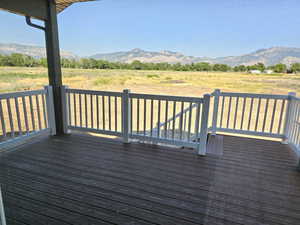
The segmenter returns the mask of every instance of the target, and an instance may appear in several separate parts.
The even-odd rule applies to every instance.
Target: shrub
[[[151,74],[147,75],[147,78],[159,78],[160,76],[156,74]]]

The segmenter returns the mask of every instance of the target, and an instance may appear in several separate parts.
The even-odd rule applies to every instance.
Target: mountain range
[[[180,63],[185,64],[201,62],[206,62],[214,64],[226,64],[231,66],[242,65],[252,65],[258,63],[263,63],[268,66],[280,63],[285,63],[283,64],[289,65],[293,63],[300,63],[300,48],[280,47],[274,47],[266,49],[261,49],[251,53],[239,56],[218,57],[216,58],[203,57],[187,56],[177,52],[167,51],[155,52],[147,51],[140,49],[134,49],[130,51],[119,52],[103,54],[97,54],[90,57],[96,59],[101,59],[114,62],[124,62],[129,63],[135,60],[138,60],[142,62],[147,62],[158,63],[162,62],[173,63]]]
[[[206,62],[214,64],[218,63],[232,66],[241,65],[252,65],[258,63],[263,63],[268,66],[280,63],[283,63],[287,65],[294,63],[300,63],[300,48],[284,47],[273,47],[266,49],[261,49],[251,53],[238,56],[218,57],[217,58],[203,57],[187,56],[179,52],[165,51],[156,52],[152,51],[148,51],[137,48],[127,51],[97,54],[87,57],[89,58],[100,59],[115,62],[120,62],[129,63],[136,60],[143,62],[161,63],[162,62],[173,63],[171,64],[178,63],[185,64],[201,62]],[[44,47],[30,45],[16,44],[0,44],[0,54],[8,55],[12,53],[20,53],[32,56],[36,58],[46,57],[46,52]],[[79,59],[80,57],[71,52],[62,50],[60,55],[64,58],[69,58]]]
[[[13,53],[19,53],[31,56],[35,58],[41,58],[46,57],[46,51],[44,47],[37,46],[33,45],[15,44],[6,44],[0,43],[0,54],[5,55],[9,55]],[[62,58],[77,58],[79,57],[70,52],[62,50],[60,53]]]

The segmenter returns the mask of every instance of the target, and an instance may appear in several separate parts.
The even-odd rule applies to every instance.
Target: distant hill
[[[36,46],[32,45],[14,44],[1,44],[0,42],[0,54],[5,55],[9,55],[13,53],[19,53],[31,56],[35,58],[39,58],[46,57],[46,51],[44,47]],[[64,58],[77,58],[79,57],[70,52],[64,51],[62,49],[61,54],[61,56]]]
[[[261,62],[268,66],[280,63],[283,63],[289,65],[296,62],[300,62],[300,48],[276,47],[267,49],[263,49],[247,54],[239,56],[218,57],[218,58],[201,57],[187,56],[177,52],[166,51],[156,52],[147,51],[140,49],[134,49],[130,51],[118,52],[104,54],[100,54],[92,55],[91,58],[97,59],[101,59],[114,62],[125,62],[129,63],[135,60],[138,60],[142,62],[150,62],[157,63],[161,62],[176,63],[180,63],[184,64],[202,62],[217,63],[226,64],[231,66],[242,65],[252,65]]]
[[[260,62],[263,63],[268,66],[280,63],[285,63],[283,64],[289,65],[293,63],[299,63],[300,61],[300,48],[277,47],[276,47],[271,48],[258,50],[252,53],[240,56],[225,57],[213,59],[214,64],[215,63],[222,63],[227,64],[232,66],[239,65],[252,65]]]
[[[156,52],[152,51],[148,51],[137,48],[127,51],[108,53],[97,54],[90,56],[90,58],[99,59],[115,62],[120,62],[129,63],[135,60],[138,60],[142,62],[158,63],[165,62],[173,64],[177,63],[186,64],[201,62],[206,62],[214,64],[218,63],[232,66],[241,65],[252,65],[261,62],[268,66],[280,63],[283,63],[289,65],[296,62],[300,63],[300,48],[282,47],[274,47],[266,49],[261,49],[251,53],[239,56],[217,57],[217,58],[186,56],[179,52],[165,51]],[[46,57],[46,52],[44,47],[31,45],[15,44],[0,44],[0,54],[4,54],[19,53],[29,55],[37,58]],[[80,57],[70,52],[62,50],[60,55],[64,58],[72,58],[79,59]]]
[[[155,52],[147,51],[137,48],[135,49],[130,50],[132,51],[116,52],[115,53],[99,54],[93,55],[89,58],[108,60],[106,61],[116,62],[120,62],[129,63],[133,61],[138,60],[142,62],[157,63],[165,62],[170,63],[178,63],[187,64],[200,61],[206,61],[210,59],[205,57],[201,58],[201,57],[186,56],[182,54],[177,52],[167,51]]]

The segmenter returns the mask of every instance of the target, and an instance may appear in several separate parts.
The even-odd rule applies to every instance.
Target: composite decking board
[[[207,154],[209,155],[222,156],[223,154],[223,136],[219,135],[210,135],[208,140],[207,147]]]
[[[281,184],[280,180],[276,179],[274,179],[273,183],[274,182],[275,182],[279,184]],[[62,154],[62,151],[58,151],[54,154],[59,155],[61,152]],[[267,174],[265,174],[260,171],[260,173],[257,175],[256,176],[260,175],[261,172],[262,177],[263,176]],[[277,176],[279,175],[275,175],[274,178],[280,178],[282,178]],[[268,177],[264,177],[264,179],[269,180]],[[88,155],[88,153],[86,152],[82,153]],[[75,150],[73,147],[72,152],[73,150],[75,154]],[[219,165],[218,163],[218,167],[221,167],[220,163]],[[103,157],[104,158],[103,154],[99,157]],[[45,154],[46,156],[46,153],[42,153],[40,154]],[[244,171],[248,173],[250,171]],[[247,174],[241,174],[244,175],[249,175]],[[271,170],[274,172],[274,169]],[[90,149],[89,149],[90,151],[92,150]],[[67,158],[67,157],[68,156],[64,157]],[[96,158],[95,155],[94,157]],[[91,160],[93,159],[88,159]],[[105,159],[100,159],[103,160]],[[241,167],[240,170],[242,169]],[[270,175],[269,173],[268,175]],[[295,172],[296,174],[296,171]]]
[[[27,159],[32,160],[38,162],[40,161],[46,163],[50,163],[55,162],[55,164],[62,166],[67,165],[68,161],[63,158],[57,157],[60,153],[57,153],[51,156],[45,153],[34,153],[30,154],[19,153],[18,156],[22,156],[23,159]],[[101,175],[102,171],[109,170],[101,165],[97,166],[98,162],[94,161],[91,158],[87,161],[82,161],[80,157],[76,163],[80,163],[74,168],[70,168],[76,170],[81,168],[81,170],[86,172],[88,171],[92,173],[95,172],[100,174],[97,175]],[[217,182],[219,182],[232,184],[233,183],[237,185],[242,184],[246,188],[253,188],[253,185],[249,184],[244,185],[244,182],[251,181],[251,178],[244,177],[243,173],[239,179],[241,180],[238,184],[234,181],[226,181],[228,178],[228,176]],[[291,190],[288,185],[276,184],[276,182],[269,182],[268,184],[273,185],[267,190],[270,191],[275,190],[284,191],[288,195]],[[188,177],[176,177],[183,181],[188,182],[196,182],[194,177],[191,173],[191,176],[187,178]],[[120,173],[124,173],[124,170],[115,170],[116,174]],[[137,173],[130,174],[128,171],[126,174],[139,176]],[[114,175],[107,172],[104,176],[109,175]],[[215,170],[213,175],[219,175]],[[299,191],[300,191],[300,187],[294,187]],[[137,177],[137,183],[140,179],[142,178]],[[238,178],[238,175],[235,175],[234,178]],[[93,167],[91,163],[96,163]],[[96,170],[101,168],[101,172]],[[211,183],[211,180],[208,180],[209,184]],[[147,179],[152,177],[147,176]],[[155,176],[160,175],[156,173]],[[43,155],[37,155],[39,154],[45,154]],[[205,176],[202,178],[208,178]],[[117,178],[122,178],[118,176]],[[34,157],[32,154],[35,154]],[[67,158],[68,156],[64,157]],[[262,181],[265,182],[265,180]],[[227,174],[222,174],[225,175]]]
[[[56,213],[52,211],[51,211],[50,207],[47,211],[48,215],[43,215],[46,214],[42,212],[43,208],[36,210],[35,206],[31,207],[27,207],[26,210],[24,207],[20,207],[20,205],[13,204],[10,202],[10,198],[7,197],[6,204],[6,208],[5,208],[7,223],[9,225],[14,224],[16,223],[8,223],[11,221],[16,220],[17,224],[26,224],[30,225],[35,224],[55,224],[70,225],[70,223],[65,222],[56,218],[51,217],[56,215]],[[18,199],[17,198],[13,198],[12,202],[16,202],[19,203]],[[52,215],[53,216],[50,216],[50,211]],[[25,205],[26,208],[26,202],[24,205]]]
[[[285,164],[280,167],[279,168],[278,162],[273,162],[274,160],[275,159],[271,160],[269,158],[269,162],[267,167],[265,163],[267,161],[266,160],[260,164],[258,164],[258,166],[260,165],[260,169],[268,169],[271,165],[275,166],[270,169],[272,172],[274,168],[278,167],[278,169],[282,169],[284,165],[284,169],[290,168],[294,169],[293,163],[289,162],[290,163],[285,166]],[[85,143],[82,141],[84,143],[76,143],[76,145],[81,146],[85,149],[92,150],[100,151],[103,150],[102,148],[96,147],[100,144],[99,143]],[[194,155],[190,158],[189,157],[187,161],[181,158],[181,162],[179,158],[175,159],[179,161],[181,165],[185,165],[186,163],[192,165],[194,165],[189,162],[192,162],[196,160],[199,162],[199,157],[198,157]],[[135,153],[144,158],[145,158],[145,153],[144,155],[143,151],[138,151],[138,149],[136,149],[136,145],[132,145],[131,147],[130,154]],[[156,152],[153,153],[151,152],[146,153],[151,155],[146,157],[147,158],[160,157],[161,155]],[[234,160],[234,156],[232,157],[226,158],[226,164],[230,164],[230,161]],[[222,163],[222,161],[218,160],[214,160],[210,157],[209,162],[218,162],[218,164]],[[105,150],[113,150],[115,149],[113,143],[109,148],[109,149],[103,149]],[[120,144],[115,146],[118,150],[119,152],[121,147],[124,151],[124,149]],[[171,160],[172,156],[168,157],[166,154],[165,160]],[[257,164],[256,159],[254,159],[253,164]],[[70,148],[70,145],[69,147],[67,142],[66,144],[66,148]],[[234,164],[238,164],[238,160],[242,160],[240,159],[236,159],[237,163]],[[64,145],[63,143],[59,143],[60,145]],[[203,162],[208,162],[208,160],[207,160]],[[73,143],[75,142],[69,142],[71,143],[69,144]],[[101,144],[102,145],[106,146],[104,145],[106,144]],[[249,158],[246,159],[249,161]],[[225,158],[225,155],[224,157],[221,158]],[[127,149],[126,147],[125,150]],[[261,167],[263,166],[264,168]]]
[[[261,157],[257,156],[258,153],[260,154],[264,154],[264,152],[260,153],[258,152],[251,155],[253,159],[262,161],[262,163],[268,162],[271,163],[276,160],[279,161],[273,164],[275,165],[279,162],[285,166],[290,166],[292,169],[293,165],[290,165],[290,161],[292,159],[296,162],[295,157],[294,159],[291,155],[290,160],[285,160],[287,159],[287,154],[281,153],[283,152],[279,150],[281,149],[282,151],[285,145],[283,145],[277,142],[271,142],[275,144],[271,147],[273,152],[275,151],[279,153],[281,157],[275,157],[276,156],[266,158],[265,160]],[[181,157],[183,153],[184,154],[187,154],[183,156],[185,157],[183,158],[187,158],[188,162],[198,160],[199,156],[195,155],[195,152],[194,152],[190,150],[184,151],[185,150],[174,149],[170,150],[169,148],[164,148],[164,151],[155,151],[156,155],[165,155],[168,159],[172,159],[176,157],[176,155]],[[137,151],[140,153],[148,150],[149,151],[154,151],[158,149],[157,148],[153,147],[147,145],[142,147],[141,146],[137,147],[136,148],[136,144],[133,144],[130,148],[131,151]],[[102,144],[105,146],[110,145],[114,146],[117,145],[119,149],[121,144],[117,141],[111,140],[109,142]],[[231,157],[239,159],[247,159],[242,154],[240,158],[238,152],[234,151],[234,154],[230,154],[230,156],[228,159],[230,159]],[[94,140],[86,139],[88,140],[82,139],[77,141],[79,145],[81,141],[82,142],[88,146],[89,146],[87,141],[97,144]],[[247,155],[247,153],[255,150],[256,146],[260,147],[254,143],[254,149],[252,146],[249,150],[247,148],[251,146],[242,146],[247,149],[247,152],[245,150],[245,155]],[[226,159],[228,158],[226,158],[228,154],[224,154],[224,158]],[[263,145],[262,147],[266,148],[267,146]],[[227,145],[231,144],[230,142],[228,143],[227,141]],[[236,145],[232,145],[233,147],[237,147]],[[100,139],[98,144],[101,143]],[[177,157],[178,161],[179,160],[181,159]],[[172,154],[169,154],[171,150]],[[285,157],[283,159],[282,156],[283,156]],[[93,143],[92,145],[95,147]],[[190,155],[190,157],[187,156]],[[271,153],[270,156],[272,155]],[[211,156],[210,159],[211,161]],[[252,145],[253,146],[253,142]]]
[[[23,222],[25,221],[20,221],[13,218],[6,217],[6,220],[7,224],[12,225],[31,225],[28,223]]]
[[[72,170],[78,170],[81,174],[81,170],[82,171],[89,174],[89,173],[93,174],[97,176],[110,176],[115,177],[113,173],[105,172],[107,173],[101,174],[105,168],[102,168],[101,171],[94,170],[94,171],[88,167],[92,167],[91,160],[89,165],[84,165],[84,162],[78,162],[80,161],[76,162],[81,164],[75,167],[67,168]],[[41,166],[43,166],[43,163],[49,164],[50,162],[50,169],[52,164],[55,164],[59,166],[63,166],[66,164],[63,162],[59,164],[58,163],[59,159],[48,159],[46,154]],[[32,160],[33,164],[35,162],[36,165],[39,161],[42,161],[36,155],[33,159],[29,154],[29,156],[25,155],[22,155],[22,159],[26,159]],[[288,192],[292,191],[287,187],[283,186],[284,187],[276,187],[278,188],[273,191],[286,191],[285,192],[280,194],[286,194],[286,196],[290,196]],[[196,182],[191,180],[186,180],[183,178],[181,178],[182,181],[189,182]],[[122,177],[118,175],[118,171],[116,171],[117,177],[115,178],[120,179],[122,179]],[[224,183],[227,178],[228,180],[228,175],[223,182],[223,180],[217,182],[219,182]],[[271,187],[270,185],[270,189],[275,189],[273,183]],[[139,182],[139,179],[142,179],[142,177],[134,181]],[[208,180],[209,181],[208,185],[210,185],[212,181]],[[247,189],[247,186],[246,188],[244,184],[241,188],[243,187]],[[120,170],[121,175],[124,172]],[[196,183],[192,184],[190,185],[196,185]],[[235,178],[239,178],[236,175]],[[271,190],[266,191],[271,192]],[[56,163],[52,163],[52,161],[54,162]],[[230,181],[231,183],[234,181]],[[81,169],[78,168],[81,167]],[[238,179],[243,179],[241,178],[240,178]],[[260,191],[265,191],[263,190],[262,190]],[[277,195],[273,196],[276,197],[276,196]],[[274,193],[277,194],[276,192]]]
[[[135,207],[134,205],[130,205],[122,202],[115,201],[109,200],[111,199],[100,198],[96,196],[92,197],[82,191],[75,191],[58,186],[40,183],[38,186],[34,186],[34,190],[40,189],[41,192],[50,194],[55,195],[64,201],[70,199],[77,201],[87,198],[91,200],[85,204],[87,208],[88,207],[98,207],[98,210],[101,210],[100,207],[106,207],[111,209],[119,215],[130,215],[136,218],[142,218],[145,220],[151,221],[155,224],[172,224],[180,222],[180,224],[198,224],[186,221],[177,217],[177,215],[167,216],[162,213],[156,213],[153,211],[143,209]],[[21,183],[19,188],[26,187],[26,183]],[[47,186],[46,192],[43,192],[43,187]],[[146,224],[141,222],[140,222],[137,224]]]
[[[80,159],[76,162],[81,164],[77,168],[82,166],[82,167],[86,166],[88,170],[90,169],[93,173],[92,169],[98,169],[102,168],[100,172],[105,171],[113,171],[117,173],[125,173],[139,177],[144,174],[138,171],[139,166],[137,166],[131,170],[125,167],[113,162],[106,163],[102,160],[100,165],[96,159],[90,159],[86,160]],[[58,163],[71,163],[68,159],[68,155],[56,157],[63,153],[59,152],[56,152],[55,155],[49,155],[45,153],[33,153],[29,155],[25,154],[18,154],[23,158],[27,158],[38,161],[52,160]],[[166,171],[161,171],[161,167],[159,168],[155,168],[147,166],[151,172],[155,173],[155,175],[147,174],[143,176],[147,179],[151,179],[151,178],[155,180],[156,176],[162,174],[168,177],[163,180],[170,178],[175,175],[175,179],[180,179],[183,181],[192,182],[197,179],[197,175],[190,174],[190,177],[186,177],[186,175],[178,176],[180,174],[172,174],[173,171],[166,173]],[[281,184],[277,184],[281,188],[285,190],[288,186]],[[276,186],[276,182],[278,181],[270,181],[271,184]],[[207,180],[207,175],[206,178],[204,173],[203,179]],[[112,166],[113,164],[113,168],[109,168]],[[246,179],[251,179],[250,177]],[[226,179],[224,181],[226,184]]]
[[[268,147],[268,146],[274,148],[274,145],[277,149],[277,152],[281,152],[282,146],[279,142],[268,141],[245,138],[248,143],[249,141],[256,146],[259,147],[259,146]],[[169,155],[169,157],[173,157],[173,156],[185,154],[186,158],[187,157],[186,153],[190,153],[191,156],[195,156],[195,151],[191,150],[183,150],[174,148],[164,147],[163,148],[164,151],[159,151],[157,152],[158,154],[163,153],[172,151],[172,155]],[[88,141],[101,143],[101,139],[97,141],[98,140],[93,137],[83,137],[80,135],[76,140],[80,142],[81,141]],[[139,146],[140,151],[150,149],[154,150],[158,148],[153,146],[155,145],[141,144],[144,147]],[[285,160],[275,155],[266,151],[259,150],[258,152],[259,152],[263,155],[265,154],[273,159],[277,158],[283,160]],[[238,139],[234,139],[230,141],[226,143],[228,144],[227,145],[239,143],[240,143],[244,140],[237,137],[233,137]],[[106,144],[120,144],[120,142],[121,141],[112,139],[104,142],[104,146]],[[258,149],[254,148],[252,150],[248,152],[244,152],[244,154],[251,153],[255,154],[257,150]],[[68,141],[68,137],[62,141],[66,142]],[[232,137],[228,136],[225,136],[227,140]],[[232,150],[236,153],[239,153],[235,150]],[[242,152],[243,154],[243,149],[240,149]],[[244,148],[248,146],[246,145],[245,144]],[[272,150],[276,152],[276,149]],[[283,154],[285,153],[281,153],[281,155]],[[230,149],[227,150],[231,151]],[[288,153],[284,154],[287,155]]]
[[[275,216],[271,217],[267,215],[265,214],[267,213],[264,213],[266,220],[270,219],[271,218],[274,224],[279,224],[281,223],[276,223],[276,221],[281,221],[282,223],[280,224],[293,224],[294,222],[299,220],[299,218],[294,219],[292,223],[287,222],[290,220],[286,219],[283,221],[281,220],[285,217],[283,213],[280,218]],[[245,212],[246,211],[252,215],[256,214],[258,216],[260,214],[259,211],[256,211],[256,212],[253,210],[248,209],[247,211],[247,209],[241,210],[241,207],[240,210]],[[28,181],[29,183],[33,181],[32,179],[27,179],[30,181]],[[210,207],[213,207],[212,203],[211,205],[210,203]],[[55,184],[54,187],[56,187]],[[221,205],[223,204],[221,203],[220,203]],[[227,206],[226,208],[228,208]]]
[[[27,215],[31,215],[34,214],[34,221],[31,222],[31,224],[48,224],[47,222],[53,221],[52,224],[72,224],[76,225],[89,224],[89,223],[93,224],[108,225],[114,223],[105,222],[99,219],[97,219],[90,217],[85,217],[84,219],[82,213],[79,213],[73,210],[74,206],[75,208],[78,206],[74,205],[69,209],[65,209],[59,205],[57,206],[48,200],[46,202],[38,201],[34,200],[34,198],[30,198],[13,193],[9,192],[7,194],[7,201],[9,206],[11,201],[16,205],[21,206],[26,209],[28,214],[25,214],[23,220],[26,219]],[[11,211],[19,211],[21,207],[11,207]],[[65,202],[60,202],[61,206]],[[35,219],[38,215],[40,218]],[[33,192],[28,192],[29,194]],[[28,213],[28,208],[30,212]]]
[[[187,158],[188,162],[195,160],[198,160],[199,157],[195,155],[195,153],[189,150],[188,151],[184,151],[176,149],[169,150],[171,149],[166,148],[162,151],[157,152],[157,147],[153,147],[145,145],[140,146],[136,147],[136,144],[132,144],[132,146],[128,147],[120,147],[120,142],[118,141],[111,140],[106,143],[102,144],[101,139],[97,141],[98,140],[90,139],[81,139],[78,137],[79,140],[70,140],[72,142],[68,142],[68,138],[62,142],[67,143],[72,143],[76,142],[80,145],[85,146],[85,148],[90,147],[96,147],[96,149],[100,142],[101,144],[101,145],[106,146],[110,148],[113,146],[117,146],[117,148],[128,149],[130,148],[131,152],[134,151],[140,153],[138,154],[143,154],[144,151],[156,151],[154,157],[160,155],[165,155],[168,159],[176,159],[180,160],[180,158],[182,154],[186,154],[184,158]],[[257,153],[252,155],[255,160],[259,160],[263,163],[267,162],[272,163],[272,160],[273,161],[277,160],[278,162],[274,162],[274,165],[277,165],[279,161],[282,165],[286,166],[290,166],[292,169],[294,165],[290,165],[290,161],[286,161],[280,157],[278,156],[277,158],[273,157],[269,157],[264,160],[259,157],[260,156],[256,157]],[[235,151],[236,155],[230,155],[229,159],[232,157],[239,159],[245,159],[245,157],[240,158],[238,153],[236,152]],[[282,145],[280,143],[274,142],[276,148],[282,149]],[[171,150],[173,154],[169,155],[168,155]],[[283,154],[278,150],[278,152],[282,156]],[[228,157],[225,153],[224,158]],[[176,157],[176,155],[180,157],[175,158],[173,157],[175,156]],[[190,159],[187,155],[191,155]],[[252,147],[251,151],[255,150]],[[183,162],[186,160],[182,158]],[[234,144],[233,147],[237,147]],[[244,146],[245,149],[248,146]],[[247,154],[246,150],[244,154]],[[99,150],[103,150],[101,149],[98,147]],[[59,140],[55,140],[58,141],[59,143]]]
[[[67,144],[65,145],[61,143],[60,143],[56,145],[51,145],[52,149],[54,147],[55,149],[55,146],[59,148],[64,147],[65,147],[64,151],[68,150],[72,151],[73,150],[77,150],[77,149],[82,147],[83,149],[84,147],[87,148],[81,151],[85,151],[86,156],[91,155],[95,155],[95,152],[92,151],[98,151],[100,158],[101,156],[99,152],[103,150],[98,147],[93,147],[87,145],[89,144],[83,144],[81,147],[80,144],[76,143],[76,147],[72,147]],[[144,154],[140,152],[135,156],[139,156],[143,158],[147,159],[151,156],[148,157],[147,155],[145,158],[145,154]],[[214,163],[218,161],[217,160],[213,161],[214,160],[210,159],[203,162],[212,162]],[[109,149],[103,151],[110,151],[114,150],[114,147],[113,147]],[[184,161],[180,164],[182,165],[186,165],[185,162],[185,160],[181,160]],[[219,161],[218,164],[224,163],[225,160]],[[153,153],[156,154],[150,157],[154,158],[152,157],[158,157],[157,154]],[[261,169],[264,164],[262,165],[260,165],[259,169]],[[122,146],[118,145],[115,147],[119,148]],[[133,154],[133,151],[130,151],[130,154]],[[225,165],[227,165],[227,161],[229,160],[226,160]],[[292,168],[295,168],[291,166],[293,165],[288,165]],[[86,149],[90,150],[87,153]],[[199,158],[197,159],[197,162],[199,162]],[[169,158],[165,160],[170,160],[170,158]],[[239,163],[236,163],[232,165],[235,165]],[[271,171],[273,171],[274,168],[273,167]],[[189,164],[192,165],[193,167],[193,164]],[[266,166],[269,167],[270,165]],[[119,153],[121,152],[119,151],[118,151]],[[254,164],[256,163],[254,162],[253,162]],[[277,168],[280,169],[282,168]],[[148,152],[147,154],[149,154]],[[179,158],[178,160],[180,160]],[[161,159],[160,161],[162,161]],[[192,161],[191,159],[190,161]],[[266,167],[265,165],[264,167]],[[92,154],[89,154],[90,153]],[[150,159],[151,161],[151,158]],[[229,163],[230,165],[230,162]],[[276,163],[275,164],[276,166]],[[241,168],[242,170],[242,167]]]
[[[286,220],[284,220],[282,224],[294,224],[292,223],[288,223],[288,222],[287,218]],[[180,224],[187,224],[189,223],[180,222]],[[163,224],[168,224],[170,223],[162,222],[164,223],[160,223]],[[254,222],[254,223],[258,223],[256,222],[258,221]],[[136,213],[135,210],[134,213]],[[243,220],[244,222],[246,221],[244,220]],[[295,219],[294,221],[296,221]],[[248,222],[247,224],[249,224]],[[73,195],[73,197],[74,197],[74,196]],[[63,199],[62,198],[62,200],[63,200]],[[126,212],[127,212],[127,211],[126,210]],[[177,220],[177,222],[178,222],[178,221]],[[172,223],[171,222],[171,224],[172,224]],[[251,223],[250,222],[250,224],[251,224]],[[278,224],[279,224],[279,223],[278,222]]]
[[[52,192],[52,194],[45,192],[38,191],[34,188],[27,188],[29,186],[13,184],[15,185],[7,190],[8,195],[12,194],[18,196],[19,199],[23,199],[28,202],[32,201],[32,204],[39,204],[40,208],[42,204],[46,207],[50,205],[62,211],[70,211],[68,212],[75,215],[72,217],[84,217],[89,220],[96,222],[98,224],[122,224],[122,223],[126,224],[135,223],[143,225],[152,224],[154,223],[148,223],[142,220],[137,219],[133,217],[126,216],[122,211],[122,210],[126,211],[126,209],[120,209],[120,211],[112,211],[107,209],[100,206],[96,206],[92,204],[88,204],[81,199],[78,202],[78,197],[73,195],[72,197],[75,198],[77,197],[77,201],[64,196],[69,193],[65,191],[60,194],[60,190],[55,188]],[[83,224],[83,220],[77,222],[77,224]],[[73,220],[76,219],[71,217],[67,221],[71,219]],[[51,200],[49,203],[49,198]]]
[[[168,186],[168,187],[170,190],[171,191],[172,191],[172,187],[171,189],[172,186]],[[198,194],[198,197],[200,196],[201,197],[205,197],[205,195],[203,196],[202,194],[202,196]],[[197,195],[193,195],[193,197],[196,197]],[[203,188],[200,188],[200,189],[204,191]],[[187,196],[184,197],[187,198]],[[23,174],[22,176],[24,176]],[[174,190],[173,189],[173,191],[174,191]],[[195,191],[194,190],[194,192],[195,192]],[[224,198],[224,197],[223,196],[223,198]]]
[[[161,157],[165,156],[165,160],[169,161],[173,159],[173,160],[177,160],[182,165],[190,164],[192,167],[194,162],[199,162],[199,157],[192,155],[192,157],[187,159],[182,158],[182,152],[179,157],[175,158],[171,157],[173,153],[168,152],[169,156],[167,154],[163,155],[159,154],[156,152],[152,152],[146,151],[146,153],[145,153],[137,148],[136,149],[136,145],[132,145],[129,154],[135,154],[136,152],[136,155],[147,159],[149,158],[150,160],[153,158]],[[110,151],[115,149],[115,146],[117,149],[119,153],[121,147],[124,151],[124,148],[119,144],[117,145],[111,144],[108,145],[108,149],[96,147],[98,143],[85,143],[82,141],[84,143],[76,143],[76,145],[81,146],[91,151],[92,150],[100,151],[104,150],[105,151],[109,150]],[[265,165],[266,160],[260,164],[257,164],[257,161],[255,157],[255,162],[254,160],[253,164],[260,166],[260,170],[263,167],[267,169],[268,168],[273,164],[274,168],[270,169],[272,172],[275,167],[278,167],[278,162],[274,162],[273,163],[274,159],[269,159],[268,162],[268,166]],[[214,159],[210,157],[209,159],[204,161],[205,162],[218,162],[218,164],[224,162],[228,165],[230,161],[234,160],[234,155],[231,157],[225,158],[226,156],[222,157],[222,159],[226,159],[227,160],[222,160]],[[288,168],[292,168],[294,169],[293,165],[291,165],[291,161],[289,161],[289,164],[287,163],[283,165],[286,170],[287,166]],[[234,161],[234,165],[238,164],[238,163],[240,159],[239,158]],[[68,144],[64,145],[68,148]],[[277,168],[282,170],[282,167]],[[100,144],[105,146],[107,146],[104,144]],[[145,154],[149,154],[146,156],[145,158]],[[63,146],[63,143],[59,143],[62,144]],[[127,149],[126,147],[125,150]],[[183,154],[185,153],[184,151]]]
[[[192,196],[195,198],[196,198],[196,196]],[[201,196],[204,197],[206,196]],[[169,187],[168,186],[168,188],[169,188]],[[186,196],[185,197],[186,199]],[[198,195],[198,197],[199,197],[199,196]],[[178,196],[178,198],[179,198],[179,197]],[[224,198],[224,197],[223,196],[223,198]],[[222,199],[222,198],[221,197],[221,199]]]
[[[152,213],[161,213],[161,217],[174,214],[173,223],[178,219],[178,224],[184,220],[185,213],[189,213],[191,221],[201,224],[294,224],[299,218],[299,202],[295,196],[299,196],[299,175],[292,168],[295,161],[291,154],[286,152],[280,143],[257,140],[251,140],[233,137],[224,136],[224,155],[220,159],[209,156],[205,158],[196,156],[193,151],[176,149],[143,144],[132,144],[124,147],[118,140],[110,140],[91,136],[74,134],[69,137],[48,138],[33,144],[23,147],[18,151],[4,155],[0,162],[0,168],[9,170],[11,175],[11,181],[18,185],[25,185],[27,192],[23,190],[23,194],[27,194],[31,187],[36,191],[44,192],[38,184],[44,187],[59,185],[61,190],[70,189],[75,199],[75,192],[84,196],[85,192],[80,192],[81,188],[88,191],[84,204],[89,203],[89,199],[96,198],[114,202],[119,201],[123,204],[128,204],[131,209],[136,205],[143,210],[148,210],[150,214],[145,214],[145,218],[150,219]],[[266,190],[262,192],[261,189],[268,187],[268,182],[262,182],[261,169],[269,179],[272,169],[277,176],[287,178],[279,180],[284,183],[274,189],[280,191],[276,194],[282,197],[276,198]],[[253,183],[254,191],[250,193],[238,184],[232,192],[229,184],[224,185],[226,178],[240,180],[248,171],[249,181]],[[118,186],[136,189],[137,184],[144,188],[146,193],[139,198],[132,190],[120,191]],[[236,172],[246,161],[254,160],[254,169],[248,161],[247,169],[240,173]],[[287,196],[281,189],[289,186],[293,193]],[[276,181],[275,176],[271,177],[270,186]],[[200,215],[192,215],[191,212],[198,210]],[[280,157],[273,157],[271,153],[280,155]],[[262,152],[262,161],[257,163]],[[160,221],[156,220],[163,225],[163,217]],[[270,153],[264,154],[264,148]],[[242,154],[244,149],[250,152]],[[97,171],[97,159],[100,164]],[[151,198],[163,198],[158,201]],[[71,169],[78,172],[71,174]],[[1,179],[6,178],[2,172]],[[91,169],[85,168],[90,164]],[[50,193],[49,200],[54,193]],[[39,164],[34,167],[30,164]],[[188,178],[183,177],[190,173]],[[204,179],[206,175],[211,177]],[[19,193],[11,193],[17,196]],[[258,212],[261,207],[261,214]],[[85,169],[87,173],[82,173]],[[158,170],[163,170],[160,174]],[[253,144],[249,147],[249,143]],[[172,176],[172,172],[176,174]],[[62,198],[66,197],[62,194]]]
[[[206,211],[205,205],[204,208],[199,205],[201,204],[195,205],[189,204],[186,202],[185,201],[185,205],[189,205],[190,209],[190,210],[188,208],[182,209],[180,210],[184,210],[186,211],[185,214],[189,214],[193,213],[191,212],[193,211],[194,217],[197,216],[196,218],[198,218],[195,222],[202,220],[204,216],[203,214],[200,218],[201,212]],[[181,208],[176,205],[181,203],[180,202],[174,199],[169,199],[165,198],[163,199],[161,195],[161,199],[167,203],[164,207],[168,206],[174,207],[173,212],[174,210],[175,216],[178,212],[174,209],[177,208]],[[227,216],[228,218],[230,215],[230,211],[227,211],[226,214],[218,215],[219,214],[217,210],[216,208],[214,211],[214,215],[219,216],[219,220],[221,215],[226,218],[220,218],[226,220],[228,220],[229,225],[234,223],[229,220],[232,220],[233,217],[237,217],[238,214],[231,214],[231,217],[226,219]],[[251,220],[245,216],[240,215],[240,216],[244,222],[248,220],[247,224],[255,224],[258,222],[253,219]],[[144,194],[145,195],[147,196],[146,194],[139,193],[140,198],[141,196],[142,198]],[[224,210],[221,209],[221,213],[225,213]],[[196,207],[197,209],[198,210],[194,210],[192,209]],[[160,202],[160,204],[164,204],[164,202]],[[150,195],[148,195],[148,197],[148,198],[152,196]],[[136,192],[135,192],[136,196],[138,193]],[[187,209],[188,210],[191,211],[188,213]],[[110,186],[106,187],[108,189],[109,187]],[[253,221],[252,223],[249,221]],[[117,187],[113,188],[116,189],[116,188]],[[213,217],[215,217],[214,216],[210,216]],[[191,218],[192,217],[188,218],[191,219]],[[164,224],[166,223],[161,223]]]

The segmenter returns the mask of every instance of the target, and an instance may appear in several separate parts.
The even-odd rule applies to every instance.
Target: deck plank
[[[300,220],[300,176],[295,167],[297,162],[291,150],[278,142],[227,136],[221,137],[223,144],[223,155],[200,157],[192,150],[133,143],[125,146],[120,141],[83,134],[73,134],[69,136],[45,138],[21,147],[16,151],[0,155],[0,182],[3,187],[4,202],[9,224],[160,224],[164,225],[183,224],[224,224],[233,225],[238,224],[255,225],[259,224],[290,225],[298,224]]]

